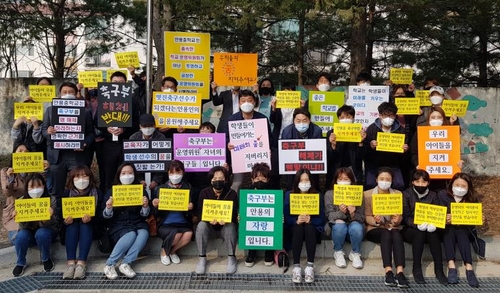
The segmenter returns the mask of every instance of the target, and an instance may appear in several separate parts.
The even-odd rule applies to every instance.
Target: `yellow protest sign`
[[[334,123],[333,128],[334,128],[333,133],[335,134],[337,143],[338,142],[361,142],[361,136],[362,124],[360,123]]]
[[[395,103],[398,109],[397,113],[403,115],[419,115],[420,113],[420,100],[416,98],[406,98],[396,97],[395,99]]]
[[[130,66],[132,66],[139,69],[140,65],[139,56],[137,51],[132,51],[134,52],[116,52],[114,53],[116,62],[119,68],[127,68]]]
[[[258,55],[253,53],[214,53],[214,80],[218,85],[231,86],[251,86],[257,83],[257,77]]]
[[[339,205],[343,204],[349,206],[349,205],[358,206],[362,206],[363,196],[363,185],[342,185],[334,184],[333,195],[333,199],[334,205]]]
[[[466,114],[468,106],[469,101],[465,100],[443,100],[442,106],[441,106],[447,117],[451,117],[454,113],[457,117],[464,117]]]
[[[14,173],[38,173],[44,171],[43,158],[43,152],[24,152],[22,153],[12,153],[12,166]]]
[[[181,126],[186,129],[198,129],[201,122],[202,106],[201,104],[202,100],[200,95],[196,94],[153,92],[152,107],[152,113],[155,117],[157,127],[162,127],[177,128]]]
[[[211,222],[215,219],[218,222],[223,221],[226,223],[231,223],[232,219],[233,201],[225,200],[213,200],[203,199],[202,217],[202,221]]]
[[[82,71],[78,72],[78,82],[83,84],[85,88],[97,88],[99,82],[103,82],[103,72],[101,71]]]
[[[50,201],[50,197],[43,197],[45,198],[27,199],[15,199],[15,212],[16,210],[15,222],[19,223],[23,222],[40,221],[45,221],[49,220],[51,216],[49,209],[51,206]]]
[[[319,215],[320,209],[319,194],[302,194],[290,193],[290,215],[303,215],[305,214],[310,215]]]
[[[43,111],[44,113],[43,104],[41,103],[14,103],[14,119],[18,119],[18,118],[23,116],[29,119],[34,116],[40,121],[43,121]]]
[[[415,93],[415,98],[419,99],[420,101],[420,105],[421,107],[428,106],[432,106],[432,103],[430,102],[429,95],[429,90],[416,90]],[[398,112],[399,114],[399,111]]]
[[[451,224],[456,225],[483,225],[482,203],[451,203]]]
[[[142,184],[134,184],[132,185],[113,185],[112,189],[113,205],[114,207],[129,206],[141,206],[142,204],[144,193],[144,188]]]
[[[276,94],[276,108],[297,108],[301,107],[301,92],[299,91],[277,91]]]
[[[402,153],[404,152],[403,147],[403,146],[405,142],[405,134],[377,132],[377,145],[376,150],[379,151],[391,152]]]
[[[414,223],[415,225],[426,223],[431,224],[439,228],[445,228],[446,223],[446,219],[447,209],[445,206],[436,205],[417,202],[415,206],[414,217]]]
[[[186,189],[180,189],[160,188],[159,195],[159,205],[158,210],[175,211],[188,211],[188,207],[190,198],[190,190]]]
[[[73,217],[74,219],[78,218],[82,218],[86,215],[92,216],[90,217],[95,216],[95,211],[96,207],[95,198],[94,196],[80,196],[74,197],[62,198],[62,210],[63,218],[67,218],[69,216]]]
[[[38,103],[51,102],[57,95],[56,93],[56,89],[55,85],[29,85],[29,95],[34,101]]]
[[[403,196],[400,192],[396,194],[372,194],[372,211],[373,215],[381,215],[385,216],[394,215],[401,215],[402,213],[403,200]]]
[[[128,76],[128,70],[124,70],[108,69],[110,70],[106,70],[106,80],[107,82],[111,82],[111,77],[113,73],[117,72],[121,72],[127,76]]]
[[[409,68],[391,68],[390,71],[390,78],[389,78],[392,82],[394,84],[411,84],[413,80],[413,69]]]

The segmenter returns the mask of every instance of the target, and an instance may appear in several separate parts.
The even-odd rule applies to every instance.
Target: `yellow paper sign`
[[[57,96],[56,92],[56,88],[55,85],[29,85],[29,95],[32,99],[38,103],[50,102]]]
[[[190,190],[186,189],[178,189],[160,188],[159,195],[159,210],[174,211],[188,211],[188,207],[190,198]]]
[[[333,133],[335,134],[337,143],[338,142],[361,142],[361,136],[362,124],[360,123],[334,123],[334,128]]]
[[[362,206],[363,196],[363,185],[342,185],[334,184],[333,195],[334,205],[339,205],[343,204],[349,206],[349,205],[358,206]]]
[[[130,206],[141,206],[142,204],[144,193],[144,188],[142,184],[134,184],[132,185],[113,185],[112,189],[113,203],[113,207]]]
[[[125,76],[128,76],[128,72],[127,70],[123,70],[109,69],[111,70],[106,70],[106,80],[107,82],[111,82],[111,77],[113,73],[117,72],[121,72],[125,74]]]
[[[231,86],[251,86],[257,83],[257,76],[258,56],[257,54],[241,53],[214,53],[214,80],[218,85]]]
[[[402,193],[396,194],[372,194],[372,211],[373,215],[380,215],[384,216],[395,215],[402,215],[403,198]]]
[[[114,53],[116,62],[119,68],[127,68],[130,66],[132,66],[139,69],[140,65],[139,56],[137,51],[132,51],[134,52],[116,52]]]
[[[413,80],[413,69],[409,68],[391,68],[390,71],[390,80],[391,80],[393,84],[411,84]]]
[[[483,225],[482,208],[482,203],[451,203],[451,224],[456,225]]]
[[[405,142],[405,134],[377,132],[377,145],[376,150],[379,151],[391,152],[402,153],[404,152],[403,147],[403,146]]]
[[[429,204],[417,202],[415,207],[414,216],[414,224],[421,224],[426,223],[431,224],[439,228],[443,228],[444,230],[446,224],[446,220],[447,208],[444,206]]]
[[[290,215],[319,215],[320,209],[319,194],[300,194],[290,193]]]
[[[74,218],[83,218],[83,216],[88,215],[92,217],[95,216],[95,211],[96,207],[95,202],[95,196],[80,196],[78,197],[74,197],[62,198],[62,210],[63,218],[70,216]]]
[[[419,99],[420,101],[420,105],[421,107],[428,106],[432,106],[432,103],[430,102],[429,95],[429,90],[416,90],[415,93],[415,98]]]
[[[202,108],[201,104],[202,100],[199,94],[168,93],[162,92],[153,92],[152,108],[152,113],[155,117],[157,127],[161,127],[178,128],[180,125],[186,129],[198,129],[201,122],[201,118]]]
[[[43,152],[24,152],[22,153],[12,153],[12,166],[14,173],[38,173],[44,171],[43,158]]]
[[[420,113],[420,100],[416,98],[406,98],[396,97],[395,99],[395,103],[398,109],[398,114],[405,115],[419,115]]]
[[[299,91],[277,91],[276,94],[276,108],[297,108],[301,107],[301,92]]]
[[[50,219],[50,213],[49,209],[51,206],[50,201],[50,197],[43,197],[45,198],[27,199],[15,199],[15,212],[16,210],[15,222],[19,223],[23,222],[40,221],[46,221]]]
[[[469,101],[465,100],[443,100],[442,106],[441,106],[447,117],[451,117],[454,113],[458,117],[464,117],[466,114],[468,106]]]
[[[103,72],[101,71],[82,71],[78,72],[78,82],[83,84],[85,88],[97,88],[99,82],[103,82]]]
[[[43,111],[44,113],[43,104],[41,103],[14,103],[14,119],[18,119],[18,118],[23,116],[29,119],[33,116],[35,116],[39,121],[43,121]]]
[[[225,200],[213,200],[203,199],[202,217],[202,221],[211,222],[215,219],[218,222],[223,221],[226,223],[231,223],[232,219],[233,201]]]

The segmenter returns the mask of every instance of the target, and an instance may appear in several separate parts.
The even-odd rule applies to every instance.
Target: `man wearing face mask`
[[[317,91],[326,92],[330,91],[332,82],[332,78],[331,78],[330,74],[329,74],[325,72],[321,72],[317,77],[316,88],[319,90]],[[310,101],[306,100],[304,106],[302,106],[306,109],[309,109],[308,104],[309,106],[309,102]]]
[[[223,105],[222,113],[220,119],[217,129],[217,133],[221,133],[220,129],[224,127],[222,126],[227,123],[227,119],[232,115],[239,112],[239,100],[240,86],[232,86],[230,90],[223,91],[219,93],[217,91],[218,87],[217,82],[216,84],[214,80],[211,84],[211,98],[214,106]]]
[[[82,142],[83,148],[74,150],[66,149],[54,149],[52,146],[52,142],[51,135],[58,133],[54,127],[57,122],[52,120],[52,106],[49,106],[44,113],[44,120],[41,126],[42,134],[46,141],[47,145],[47,159],[50,164],[50,173],[53,180],[52,190],[49,192],[57,198],[61,197],[64,191],[67,175],[74,167],[85,164],[88,157],[89,157],[88,153],[95,137],[93,120],[92,119],[92,113],[89,109],[85,109],[85,130],[84,141]],[[75,84],[70,82],[63,82],[59,88],[60,98],[63,99],[76,99],[77,88]],[[37,143],[41,143],[41,141],[34,140]]]
[[[370,86],[372,81],[372,78],[370,74],[366,72],[363,71],[359,73],[356,79],[357,86]]]
[[[407,152],[409,148],[408,145],[407,138],[405,138],[405,143],[403,146],[403,153],[383,152],[375,150],[378,144],[377,139],[378,132],[405,134],[405,129],[402,127],[397,119],[397,106],[388,102],[384,102],[379,105],[378,110],[379,117],[366,129],[366,137],[363,144],[363,152],[362,156],[365,164],[365,189],[370,189],[376,186],[377,184],[375,180],[378,168],[385,166],[390,167],[394,173],[392,185],[394,189],[404,190],[405,186],[401,170],[401,164],[404,158],[404,152]]]

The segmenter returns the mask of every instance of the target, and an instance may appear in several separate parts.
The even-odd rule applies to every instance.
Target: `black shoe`
[[[256,256],[256,250],[249,250],[247,256],[245,260],[245,266],[250,267],[252,267],[254,265]]]
[[[471,287],[479,288],[479,283],[477,278],[473,270],[466,270],[466,275],[468,283]]]
[[[274,251],[272,250],[266,250],[265,253],[265,257],[264,262],[265,266],[272,266],[274,263]]]
[[[409,283],[403,272],[399,272],[401,273],[397,273],[396,278],[397,286],[400,288],[407,288],[409,287]]]
[[[447,286],[449,284],[448,281],[448,280],[444,274],[444,273],[442,269],[440,270],[436,270],[435,272],[436,278],[439,282],[441,284]]]
[[[24,266],[16,265],[12,272],[13,276],[15,277],[22,276],[24,273],[26,266],[26,265]]]
[[[50,257],[48,260],[43,262],[44,272],[49,272],[53,270],[55,266],[54,263]]]
[[[394,278],[394,275],[392,271],[388,271],[385,276],[385,280],[384,283],[386,286],[395,287],[397,286],[397,284]]]
[[[412,273],[415,283],[420,284],[426,284],[426,282],[423,276],[422,269],[418,268],[420,269],[413,269]]]
[[[456,269],[454,268],[449,268],[448,271],[448,283],[451,284],[457,284],[458,282],[458,273]]]

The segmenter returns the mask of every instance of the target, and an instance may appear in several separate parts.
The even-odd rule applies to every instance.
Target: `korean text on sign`
[[[320,199],[319,194],[305,194],[299,193],[301,194],[290,193],[290,215],[319,215],[320,209]]]
[[[126,68],[130,66],[132,66],[136,68],[140,68],[139,56],[137,51],[132,51],[134,52],[116,52],[114,53],[116,62],[119,68]]]
[[[218,85],[229,86],[251,86],[257,83],[257,74],[258,58],[257,54],[249,53],[214,53],[214,80]]]
[[[333,133],[335,134],[337,143],[338,142],[361,142],[361,136],[362,124],[358,123],[334,123],[333,127],[334,129]]]
[[[399,114],[397,115],[420,115],[420,100],[416,98],[408,98],[396,97],[395,99],[395,103],[398,109],[397,113]]]
[[[78,82],[83,84],[85,88],[97,88],[98,84],[98,83],[103,81],[103,75],[102,71],[79,71],[78,74]]]
[[[133,162],[138,172],[156,172],[165,171],[168,162],[172,160],[172,144],[171,139],[153,139],[151,140],[141,140],[137,141],[129,140],[124,140],[123,144],[124,160],[126,162]]]
[[[351,205],[354,206],[361,206],[363,201],[363,185],[342,185],[334,184],[333,195],[333,201],[334,205],[339,205],[343,204],[347,206]]]
[[[42,172],[44,171],[43,156],[43,152],[24,152],[22,153],[12,153],[12,166],[14,173],[23,173]]]
[[[391,80],[393,84],[411,84],[413,81],[413,69],[409,68],[391,68],[390,71],[390,80]]]
[[[460,161],[460,126],[417,126],[418,144],[418,160],[419,168],[424,169],[429,173],[431,179],[450,179],[455,173],[459,172],[458,162]]]
[[[308,139],[304,140],[280,140],[279,143],[278,153],[279,159],[279,174],[295,174],[297,170],[304,168],[308,169],[314,174],[325,174],[327,169],[326,166],[326,143],[324,139]]]
[[[58,133],[51,134],[51,142],[54,149],[83,149],[83,145],[85,137],[85,114],[86,116],[85,100],[81,99],[52,99],[52,117],[51,124]]]
[[[49,220],[51,216],[49,208],[51,208],[51,200],[48,196],[44,198],[28,199],[15,199],[15,212],[16,210],[15,222],[19,223],[21,222],[44,221]]]
[[[377,132],[377,145],[376,150],[379,151],[391,152],[402,153],[404,152],[403,147],[403,146],[405,142],[405,134]]]
[[[144,188],[142,184],[134,184],[132,185],[113,185],[112,189],[113,205],[114,207],[129,206],[141,206],[143,201],[144,192]]]
[[[445,206],[436,205],[417,202],[415,206],[414,217],[414,223],[416,225],[425,223],[434,225],[439,228],[445,228],[446,223],[446,219],[447,209]]]
[[[450,117],[455,114],[458,117],[464,117],[466,114],[469,102],[470,101],[464,100],[443,100],[442,106],[441,106],[447,117]]]
[[[98,98],[97,119],[99,127],[132,127],[132,102],[133,88],[131,83],[99,83],[98,92]]]
[[[212,168],[216,166],[222,166],[226,161],[226,139],[225,134],[221,133],[200,134],[196,133],[185,133],[179,134],[175,133],[173,138],[174,146],[174,159],[183,161],[186,172],[207,172]]]
[[[43,121],[43,114],[44,110],[43,105],[42,103],[14,103],[14,119],[17,119],[24,116],[28,119],[30,119],[34,116],[37,120],[42,121]]]
[[[62,198],[62,210],[63,218],[70,216],[74,218],[82,218],[86,215],[95,216],[96,204],[94,196],[82,196],[78,197],[74,197]]]
[[[348,97],[346,104],[354,107],[356,112],[355,113],[355,123],[361,123],[363,127],[367,127],[375,121],[378,117],[378,106],[383,102],[389,102],[389,91],[390,91],[388,86],[349,86],[348,93]]]
[[[186,189],[160,188],[159,191],[159,205],[158,210],[174,211],[188,211],[188,207],[190,199],[190,190]]]
[[[323,136],[325,137],[327,132],[333,128],[333,123],[338,121],[337,114],[336,116],[337,111],[344,103],[344,92],[331,92],[309,91],[309,111],[311,114],[311,121],[321,127]]]
[[[276,108],[297,108],[301,107],[301,92],[299,91],[277,91],[276,94]]]
[[[58,95],[56,93],[56,89],[55,85],[29,85],[29,95],[34,101],[38,103],[51,102],[53,98],[54,98]]]
[[[198,129],[201,123],[201,116],[202,112],[201,101],[201,96],[196,94],[169,93],[159,92],[154,92],[153,95],[152,108],[153,106],[152,113],[156,119],[156,123],[157,127],[162,127],[177,128],[180,126],[187,129]]]
[[[221,200],[213,200],[203,199],[202,217],[202,221],[213,222],[211,221],[215,220],[220,223],[222,221],[226,223],[231,223],[232,219],[233,201]]]
[[[428,106],[432,106],[432,103],[430,102],[429,95],[429,90],[416,90],[415,93],[415,98],[419,99],[420,101],[420,105],[421,107]]]
[[[456,225],[483,225],[482,203],[451,203],[451,224]]]
[[[372,194],[372,209],[373,215],[382,215],[386,216],[393,215],[402,215],[403,198],[403,194],[397,193],[399,194]]]

